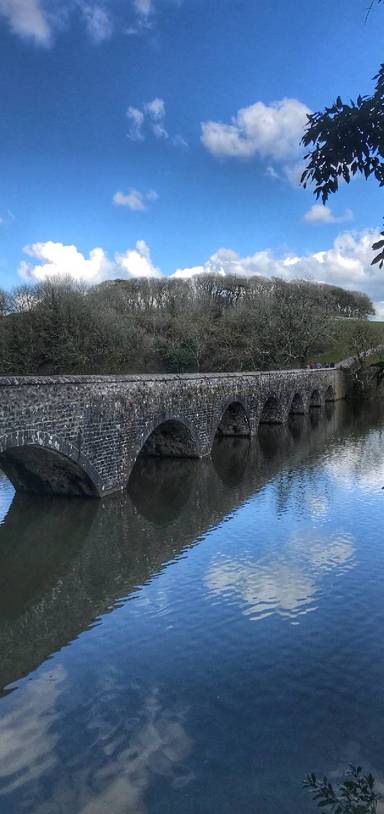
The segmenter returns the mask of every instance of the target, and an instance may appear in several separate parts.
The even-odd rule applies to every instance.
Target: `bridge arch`
[[[151,457],[178,458],[199,458],[199,445],[190,426],[182,418],[165,416],[161,419],[155,421],[147,433],[145,439],[141,445],[136,456],[136,460],[139,455]]]
[[[289,412],[290,415],[305,415],[305,408],[304,401],[302,395],[298,392],[296,392],[291,399],[290,403]]]
[[[311,394],[310,396],[310,400],[309,405],[310,409],[314,408],[318,408],[322,406],[322,403],[320,391],[318,389],[314,389]]]
[[[262,410],[260,416],[259,424],[275,424],[282,423],[283,420],[282,415],[281,404],[279,399],[275,394],[270,394],[264,402]]]
[[[326,390],[325,393],[325,401],[327,402],[331,402],[335,401],[335,393],[334,389],[332,385],[329,385]]]
[[[102,487],[98,474],[93,466],[83,454],[69,443],[63,441],[57,437],[41,433],[31,434],[19,432],[2,438],[0,442],[0,466],[14,486],[17,491],[27,491],[42,494],[99,497],[102,493]]]
[[[225,406],[222,412],[221,418],[216,430],[216,435],[220,436],[241,437],[247,437],[251,435],[250,423],[247,411],[243,403],[239,400],[230,400]]]

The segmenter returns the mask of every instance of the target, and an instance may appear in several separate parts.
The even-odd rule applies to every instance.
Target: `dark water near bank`
[[[0,814],[307,814],[315,810],[300,785],[305,772],[317,769],[336,778],[349,762],[359,762],[374,772],[380,784],[384,778],[384,537],[384,414],[351,411],[340,405],[306,419],[297,418],[288,428],[264,428],[256,441],[226,439],[216,446],[212,461],[146,461],[132,480],[129,494],[100,502],[15,496],[6,479],[0,486],[0,790]]]

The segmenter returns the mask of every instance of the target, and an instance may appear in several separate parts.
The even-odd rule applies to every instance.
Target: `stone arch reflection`
[[[134,467],[128,483],[128,493],[135,507],[140,514],[156,526],[164,526],[175,520],[185,507],[188,502],[197,474],[199,464],[198,460],[184,460],[165,458],[147,457],[140,455]]]
[[[258,436],[258,443],[262,457],[266,461],[271,461],[281,454],[282,448],[286,448],[288,438],[287,427],[282,425],[266,424],[259,427]]]
[[[213,464],[218,475],[223,484],[231,487],[239,485],[243,479],[249,460],[251,446],[251,442],[249,438],[241,437],[235,438],[227,437],[215,438],[211,455]]]
[[[317,427],[321,420],[320,412],[317,410],[310,410],[309,416],[309,420],[312,427]]]
[[[291,414],[288,426],[288,430],[296,442],[303,437],[303,434],[308,425],[307,426],[307,421],[305,416],[301,414]]]
[[[0,564],[0,619],[11,619],[17,616],[21,606],[28,607],[33,597],[45,595],[50,585],[54,585],[64,570],[71,567],[72,559],[76,557],[97,513],[99,505],[97,501],[76,501],[76,521],[74,524],[74,507],[72,499],[40,496],[20,493],[16,492],[1,529]]]
[[[1,528],[0,563],[0,643],[7,643],[0,658],[0,696],[8,685],[34,669],[52,654],[67,644],[94,623],[101,614],[112,611],[116,603],[140,587],[183,549],[191,545],[209,522],[209,509],[202,505],[202,519],[195,508],[181,513],[172,522],[172,533],[169,524],[161,526],[142,518],[127,493],[123,492],[98,501],[77,501],[75,516],[73,499],[39,497],[16,493]],[[201,494],[205,492],[203,483]]]

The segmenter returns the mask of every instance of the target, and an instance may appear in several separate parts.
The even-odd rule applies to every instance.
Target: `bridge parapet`
[[[105,495],[125,488],[138,455],[143,451],[146,455],[180,457],[202,457],[210,454],[215,434],[239,436],[256,434],[260,423],[284,423],[290,414],[305,413],[347,396],[348,380],[341,369],[317,370],[296,370],[247,373],[186,374],[182,375],[14,377],[0,377],[0,464],[17,489],[68,494]]]

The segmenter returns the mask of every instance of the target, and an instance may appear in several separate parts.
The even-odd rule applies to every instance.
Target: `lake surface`
[[[211,461],[144,460],[137,466],[126,494],[99,501],[15,495],[7,479],[0,480],[0,814],[271,814],[307,814],[316,810],[300,783],[306,773],[315,769],[337,779],[348,762],[360,763],[383,781],[384,727],[384,539],[384,414],[337,405],[306,419],[296,417],[288,427],[264,427],[252,444],[246,439],[226,439],[216,444]]]

